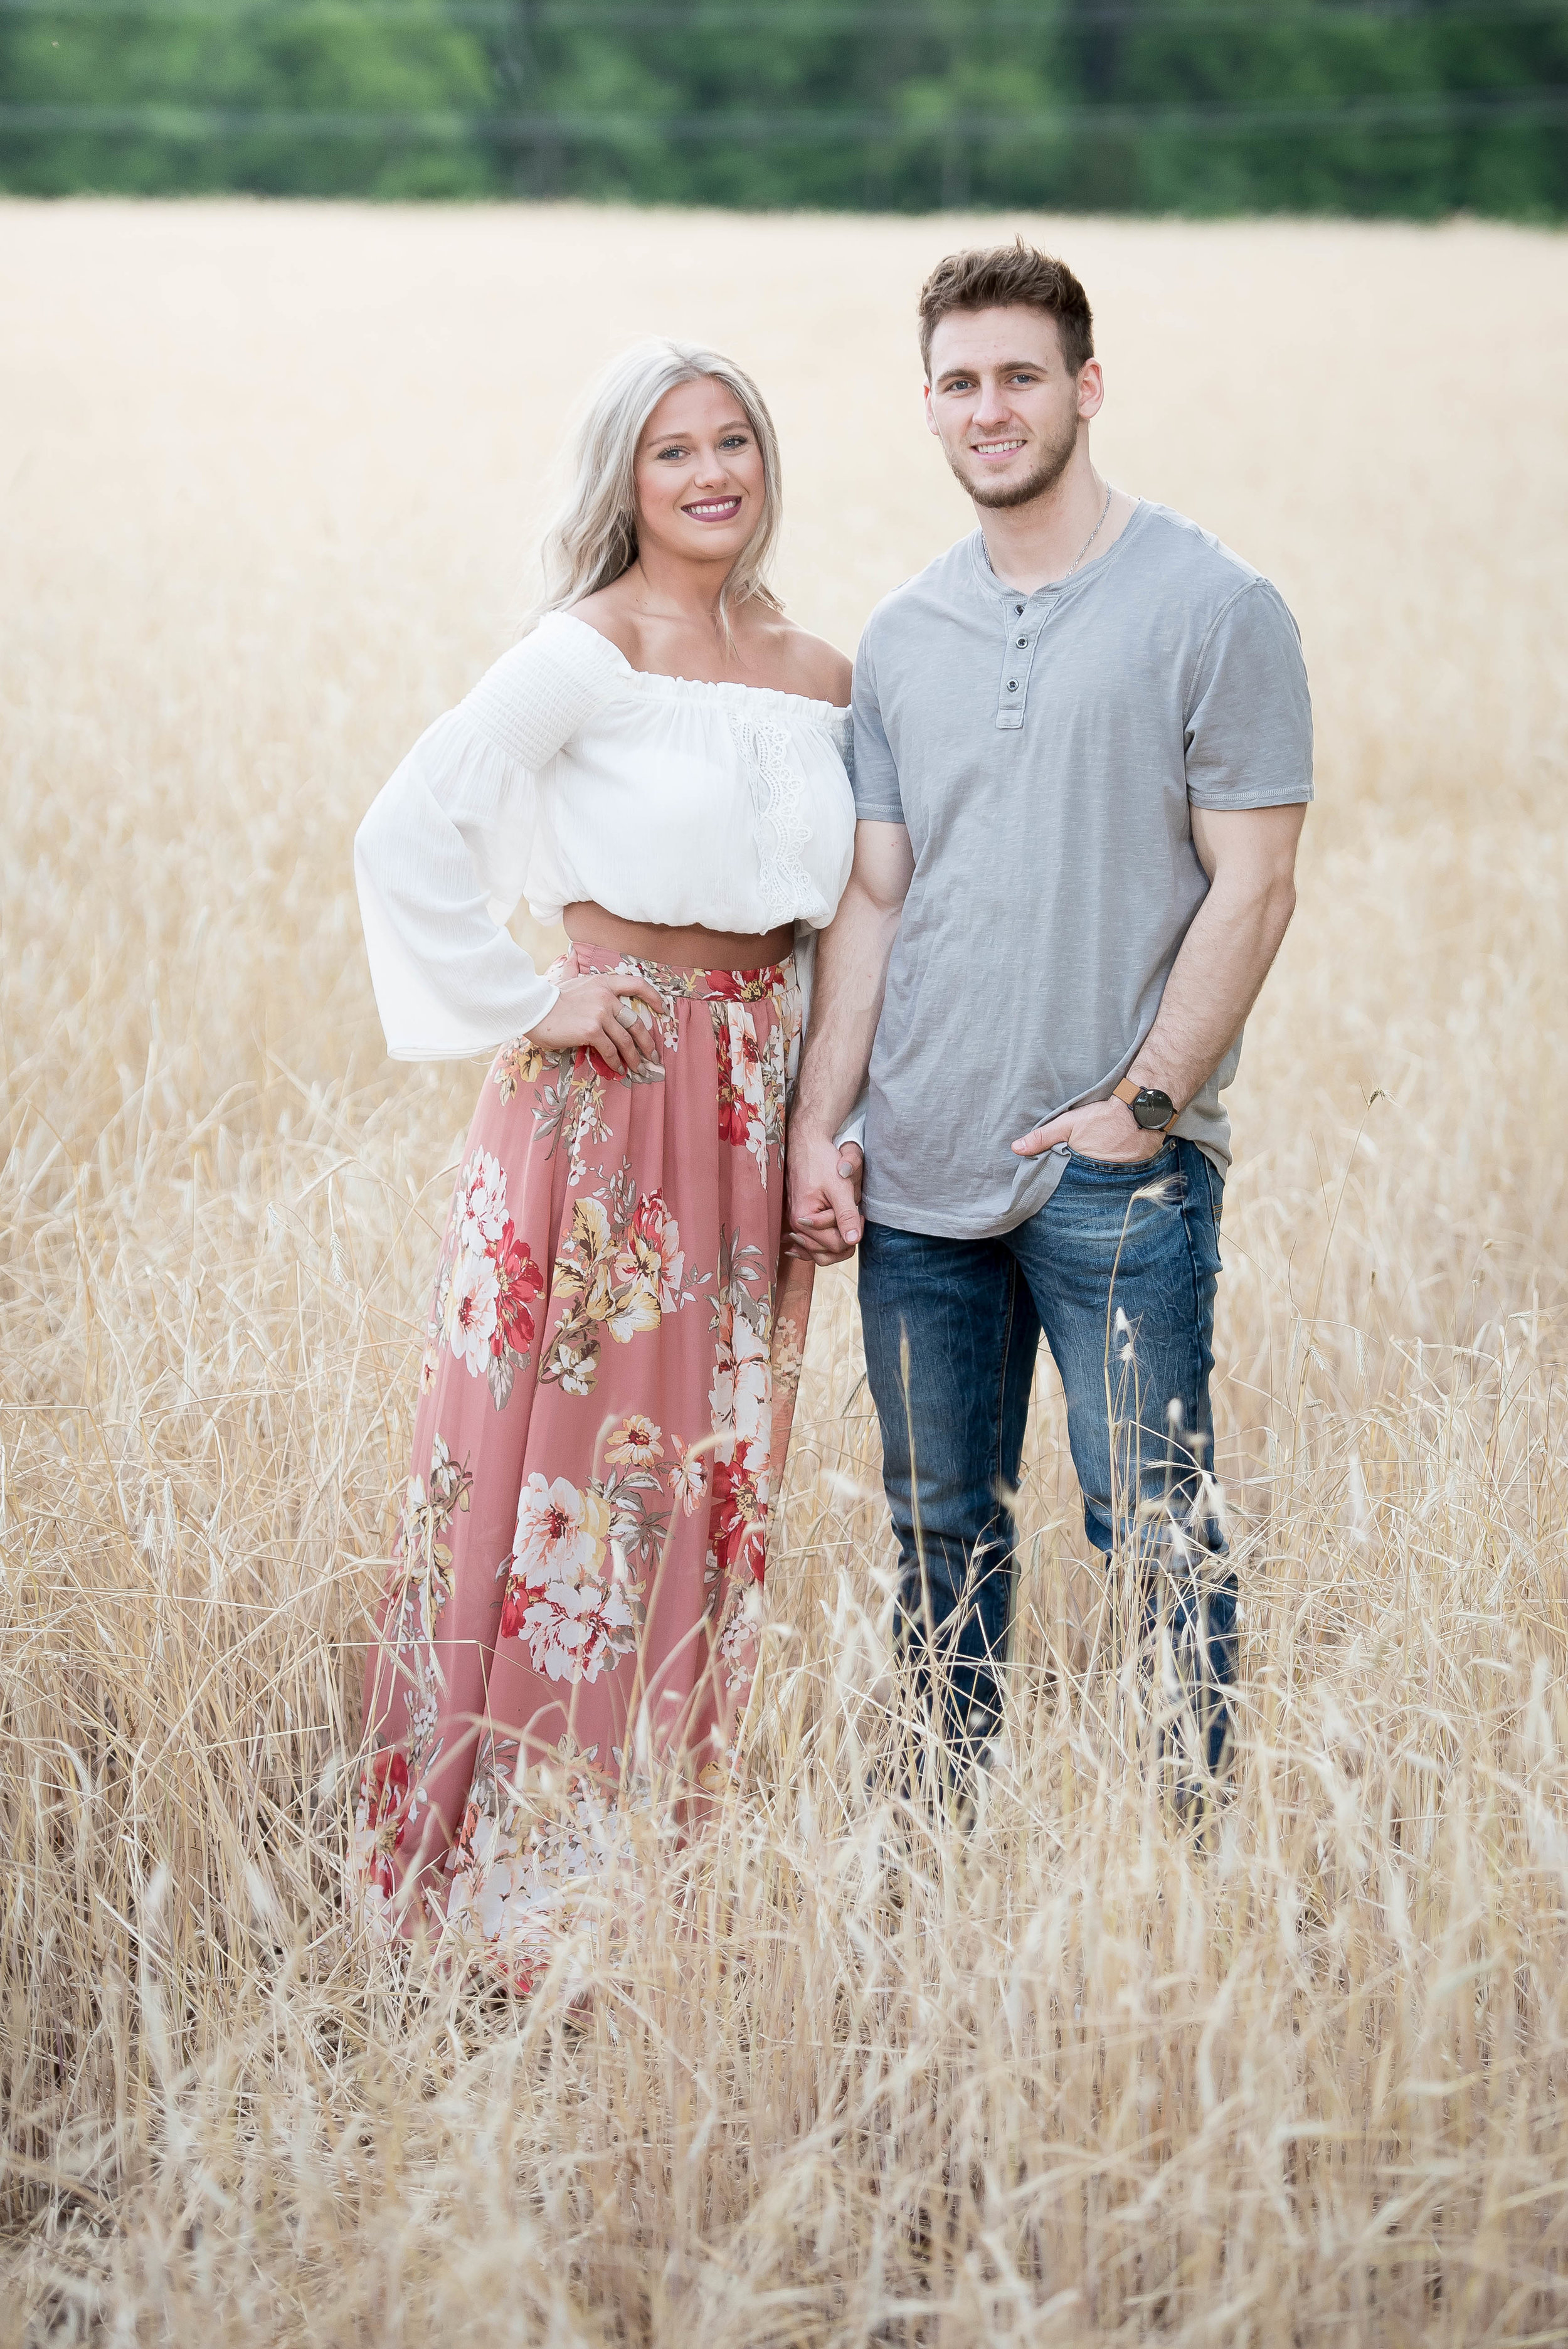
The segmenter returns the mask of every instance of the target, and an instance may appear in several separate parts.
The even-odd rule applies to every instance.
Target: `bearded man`
[[[820,1264],[856,1247],[869,1378],[881,1424],[886,1488],[901,1555],[900,1629],[924,1688],[941,1679],[948,1733],[965,1752],[979,1750],[996,1729],[1015,1566],[1014,1500],[1040,1335],[1059,1371],[1088,1541],[1137,1565],[1144,1637],[1168,1627],[1210,1767],[1224,1751],[1236,1661],[1237,1578],[1227,1560],[1210,1464],[1212,1336],[1230,1130],[1220,1095],[1236,1071],[1243,1028],[1292,916],[1295,850],[1312,788],[1312,717],[1297,629],[1275,587],[1191,520],[1109,486],[1093,466],[1089,428],[1105,398],[1087,295],[1068,267],[1020,243],[949,256],[928,278],[918,305],[927,421],[975,509],[977,528],[877,606],[860,645],[853,682],[857,851],[850,886],[819,947],[813,1019],[790,1124],[789,1164],[792,1245]],[[862,1127],[850,1117],[870,1068]]]

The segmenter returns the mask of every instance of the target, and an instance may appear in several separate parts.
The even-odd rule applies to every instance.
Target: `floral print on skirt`
[[[362,1910],[381,1930],[423,1930],[527,1991],[547,1957],[574,1883],[597,1873],[621,1842],[623,1810],[659,1767],[697,1790],[724,1785],[755,1669],[770,1495],[783,1462],[810,1304],[810,1268],[787,1258],[779,1291],[786,1080],[799,1042],[799,999],[791,963],[743,973],[677,969],[576,946],[557,972],[631,970],[654,982],[663,1010],[622,999],[657,1035],[658,1062],[621,1076],[588,1050],[542,1054],[525,1039],[501,1049],[482,1088],[448,1217],[424,1351],[413,1457],[366,1696],[366,1759],[356,1818],[355,1870]]]

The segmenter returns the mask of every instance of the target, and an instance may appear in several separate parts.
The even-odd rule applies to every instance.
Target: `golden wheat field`
[[[770,1659],[743,1788],[707,1838],[683,1849],[653,1819],[583,1929],[597,1989],[587,2016],[405,1978],[350,1942],[340,1882],[366,1622],[402,1492],[425,1288],[478,1070],[387,1063],[361,950],[348,844],[396,757],[513,632],[563,417],[601,357],[649,329],[711,338],[758,374],[783,432],[790,605],[849,649],[872,601],[967,524],[918,413],[913,297],[940,252],[1009,222],[753,219],[563,209],[0,206],[0,999],[4,1135],[0,1293],[2,2342],[857,2349],[863,2344],[1519,2344],[1568,2341],[1568,843],[1560,810],[1568,776],[1568,243],[1506,229],[1026,222],[1087,278],[1110,384],[1097,450],[1114,481],[1194,513],[1278,580],[1303,625],[1321,748],[1296,924],[1248,1036],[1218,1330],[1220,1448],[1244,1594],[1244,1696],[1233,1796],[1195,1836],[1150,1771],[1140,1679],[1116,1663],[1119,1599],[1088,1569],[1051,1376],[1037,1381],[1009,1728],[972,1831],[898,1807],[873,1765],[899,1697],[884,1660],[889,1544],[849,1275],[820,1284],[771,1584]]]

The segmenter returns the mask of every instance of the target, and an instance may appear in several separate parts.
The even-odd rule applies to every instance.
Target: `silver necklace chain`
[[[1082,564],[1101,530],[1108,516],[1113,492],[1111,487],[1108,482],[1104,506],[1095,525],[1073,563],[1057,584],[1061,585],[1072,576]]]

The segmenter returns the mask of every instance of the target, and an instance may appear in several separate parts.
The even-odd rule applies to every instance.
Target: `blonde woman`
[[[379,1636],[368,1666],[356,1864],[369,1914],[531,1989],[576,1883],[616,1847],[620,1806],[654,1774],[693,1792],[724,1784],[754,1670],[769,1503],[781,1467],[810,1294],[810,1268],[791,1260],[779,1294],[786,1089],[799,1048],[807,949],[835,911],[852,861],[848,661],[788,621],[767,582],[780,519],[778,440],[756,386],[718,354],[663,341],[627,352],[601,382],[578,436],[574,488],[544,547],[550,599],[537,626],[419,740],[369,810],[355,849],[372,978],[394,1058],[492,1054],[452,1197],[429,1313],[411,1467]],[[572,940],[563,962],[542,977],[503,926],[518,897]]]

